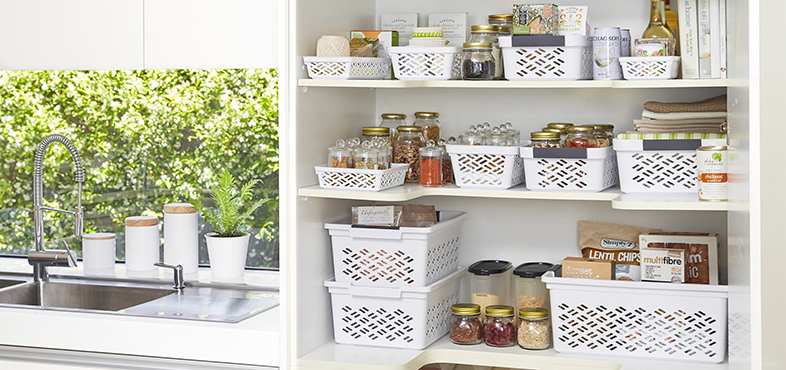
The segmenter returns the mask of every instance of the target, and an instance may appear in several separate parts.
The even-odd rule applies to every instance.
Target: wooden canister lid
[[[116,235],[113,233],[92,233],[90,234],[86,234],[82,236],[83,239],[96,240],[106,240],[115,239]]]
[[[159,221],[158,217],[154,216],[132,216],[125,219],[125,225],[128,227],[142,227],[153,226],[158,225]]]
[[[196,208],[190,203],[173,203],[171,204],[165,204],[164,209],[164,213],[177,214],[188,214],[197,212]]]

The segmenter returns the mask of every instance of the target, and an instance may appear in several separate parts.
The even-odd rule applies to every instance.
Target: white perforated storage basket
[[[524,164],[519,155],[519,147],[464,145],[446,145],[446,149],[450,155],[455,177],[456,185],[462,188],[487,189],[506,189],[522,183],[524,179]]]
[[[512,81],[545,80],[585,80],[593,78],[593,68],[592,64],[593,58],[591,36],[565,36],[565,46],[512,46],[512,37],[500,37],[500,42],[504,64],[505,78]]]
[[[368,191],[379,191],[401,185],[404,183],[406,172],[409,166],[408,164],[391,164],[391,168],[383,170],[371,170],[348,168],[339,168],[323,166],[315,166],[315,170],[319,180],[320,187],[327,189],[338,189]]]
[[[337,223],[326,223],[325,228],[329,230],[331,238],[335,281],[360,286],[393,287],[410,286],[424,287],[453,272],[457,265],[459,249],[460,228],[467,214],[461,212],[440,211],[438,223],[430,227],[371,228],[351,225],[349,220]]]
[[[728,286],[597,280],[549,277],[544,275],[542,281],[546,283],[550,293],[554,348],[561,353],[595,354],[603,356],[625,356],[693,362],[718,363],[724,360],[727,348],[727,306]]]
[[[694,193],[698,195],[697,180],[696,149],[701,146],[726,146],[726,139],[696,139],[674,140],[624,140],[616,139],[614,145],[619,166],[621,191],[625,193]]]
[[[454,47],[413,47],[390,47],[389,50],[393,68],[394,76],[400,80],[440,80],[461,79],[461,74],[460,66],[462,54],[462,49]]]
[[[350,284],[336,282],[332,279],[325,280],[324,284],[329,290],[331,297],[334,336],[336,343],[410,349],[423,349],[447,333],[450,329],[451,309],[452,305],[458,303],[460,282],[464,269],[457,266],[450,275],[425,287],[378,288],[354,286]]]
[[[315,79],[328,79],[351,80],[374,79],[383,79],[390,78],[390,74],[391,62],[389,58],[372,58],[350,57],[303,57],[310,78]]]
[[[619,57],[623,74],[625,80],[632,80],[639,79],[643,80],[654,79],[675,79],[678,75],[680,63],[680,57],[676,56],[667,56],[663,57]]]
[[[617,184],[618,179],[616,159],[612,148],[543,148],[521,147],[521,156],[524,162],[527,188],[534,191],[598,192]]]

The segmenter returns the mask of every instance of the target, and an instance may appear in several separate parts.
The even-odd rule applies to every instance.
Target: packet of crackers
[[[610,223],[587,221],[579,221],[579,242],[584,258],[600,260],[609,260],[615,262],[616,280],[641,281],[641,273],[639,247],[639,238],[640,234],[661,232],[661,229],[654,229]]]
[[[664,232],[662,233],[649,233],[640,235],[639,243],[642,248],[653,248],[682,249],[686,250],[685,283],[700,284],[719,285],[719,279],[718,235],[713,233],[681,232]]]

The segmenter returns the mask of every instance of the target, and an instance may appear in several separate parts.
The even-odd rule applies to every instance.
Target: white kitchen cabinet
[[[143,68],[143,0],[24,0],[0,0],[0,70],[58,70],[137,69]]]
[[[145,55],[145,69],[192,68],[212,69],[219,68],[276,68],[278,64],[278,23],[277,0],[144,0],[144,25]]]
[[[729,0],[729,81],[598,82],[594,81],[525,83],[489,82],[316,81],[307,79],[301,56],[314,55],[317,38],[324,34],[345,35],[348,30],[377,28],[379,14],[389,12],[420,12],[421,26],[432,12],[468,12],[468,24],[484,24],[486,14],[510,12],[510,1],[343,0],[339,1],[289,0],[284,15],[288,21],[285,48],[288,70],[281,73],[282,163],[282,233],[285,306],[288,317],[283,324],[287,339],[282,366],[297,369],[416,369],[428,363],[443,362],[536,369],[579,368],[692,369],[783,368],[785,360],[781,349],[784,325],[778,313],[783,304],[781,268],[773,257],[783,258],[783,248],[773,244],[782,239],[779,226],[783,219],[783,171],[764,171],[777,168],[778,137],[764,132],[779,133],[764,118],[777,119],[783,75],[780,71],[783,51],[765,47],[764,34],[773,43],[778,36],[759,29],[760,19],[769,19],[772,25],[785,6],[774,1]],[[347,214],[350,205],[397,201],[435,204],[437,208],[469,212],[463,227],[459,264],[465,266],[481,258],[501,258],[516,263],[541,260],[558,261],[567,254],[577,252],[577,220],[587,219],[656,227],[677,231],[714,231],[722,235],[722,263],[730,286],[728,358],[723,364],[707,365],[592,356],[565,356],[552,350],[538,351],[454,346],[446,337],[422,351],[346,346],[334,344],[329,295],[321,281],[333,275],[330,244],[323,222]],[[502,193],[453,189],[423,190],[413,187],[378,193],[338,192],[319,189],[313,167],[324,162],[325,149],[339,138],[357,136],[362,126],[377,124],[382,112],[439,111],[446,136],[458,134],[470,124],[486,121],[494,123],[510,121],[523,132],[537,130],[548,121],[611,122],[620,131],[632,129],[632,120],[640,116],[644,101],[691,101],[709,97],[728,92],[730,137],[734,149],[732,200],[721,207],[694,202],[616,197],[614,190],[592,195],[532,194],[521,188]],[[641,34],[648,18],[649,1],[587,0],[592,26],[624,26],[635,35]],[[765,72],[778,73],[777,78],[768,77]]]

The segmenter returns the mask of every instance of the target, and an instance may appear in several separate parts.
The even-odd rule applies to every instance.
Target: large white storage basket
[[[500,37],[500,44],[502,48],[505,76],[507,80],[517,81],[540,80],[585,80],[593,78],[593,69],[592,64],[593,58],[591,37],[581,36],[565,36],[565,46],[530,46],[524,47],[512,46],[511,37]]]
[[[407,286],[424,287],[453,272],[456,268],[458,259],[460,228],[467,214],[460,212],[440,211],[437,225],[429,227],[402,227],[395,229],[384,228],[353,227],[348,220],[337,223],[326,223],[325,228],[329,230],[331,238],[335,280],[340,283],[349,283],[358,286],[395,287]]]
[[[385,79],[390,77],[391,62],[389,58],[342,57],[303,57],[310,78],[315,79],[361,80],[366,79]]]
[[[728,287],[696,284],[678,284],[560,278],[543,276],[542,280],[546,283],[550,293],[554,349],[561,353],[588,353],[606,356],[629,356],[690,362],[718,363],[724,360],[727,347],[727,309]]]
[[[446,149],[450,155],[455,177],[456,185],[462,188],[489,189],[506,189],[524,182],[524,164],[519,155],[519,147],[463,145],[446,145]]]
[[[625,193],[693,193],[698,194],[697,181],[696,149],[701,146],[726,146],[726,139],[686,139],[684,140],[614,140],[614,147],[616,151],[619,166],[621,191]]]
[[[620,60],[623,75],[626,80],[634,80],[639,79],[643,80],[658,79],[675,79],[678,75],[680,63],[680,57],[676,56],[667,56],[663,57],[621,57]]]
[[[527,189],[536,191],[598,192],[617,184],[618,178],[616,159],[612,148],[543,148],[521,147],[521,156],[524,160]]]
[[[460,66],[461,60],[461,48],[451,47],[389,47],[389,51],[393,67],[394,76],[400,80],[440,80],[461,79],[461,74]]]
[[[334,336],[336,343],[412,349],[423,349],[447,333],[450,329],[451,305],[458,303],[460,279],[465,269],[457,267],[450,275],[426,287],[375,288],[354,286],[347,283],[339,283],[330,278],[323,283],[329,290],[331,296]]]
[[[391,164],[391,168],[382,170],[371,170],[348,168],[341,168],[329,167],[325,165],[321,166],[315,166],[315,170],[319,180],[320,187],[327,189],[338,189],[368,191],[379,191],[401,185],[404,183],[406,173],[409,166],[408,164]]]

